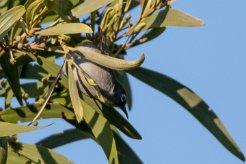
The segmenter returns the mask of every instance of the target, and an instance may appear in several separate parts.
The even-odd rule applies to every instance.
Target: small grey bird
[[[124,89],[114,76],[112,70],[109,69],[105,67],[101,66],[86,59],[82,56],[74,52],[70,54],[70,58],[96,83],[100,91],[100,92],[104,99],[106,104],[115,106],[120,108],[125,114],[128,119],[128,114],[125,107],[127,97]],[[98,96],[97,91],[94,86],[93,86],[89,84],[88,83],[84,77],[81,77],[79,70],[74,67],[73,68],[73,73],[78,86],[81,92],[91,97],[98,99]],[[101,53],[100,49],[93,43],[89,41],[86,41],[78,46],[77,49],[88,49],[88,51],[92,51],[96,52]],[[65,69],[64,73],[67,74],[67,72]]]

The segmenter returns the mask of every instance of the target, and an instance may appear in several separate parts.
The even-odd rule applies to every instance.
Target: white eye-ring
[[[125,102],[126,100],[126,96],[127,95],[123,94],[121,96],[121,102]]]

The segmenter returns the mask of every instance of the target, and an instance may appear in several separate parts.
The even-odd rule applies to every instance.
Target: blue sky
[[[218,115],[244,153],[246,153],[246,112],[245,108],[246,78],[246,35],[245,10],[246,2],[242,0],[236,0],[232,2],[219,0],[213,1],[200,1],[187,0],[185,1],[178,1],[173,4],[173,8],[179,9],[204,20],[206,24],[204,27],[194,28],[181,28],[171,27],[161,36],[157,39],[129,51],[131,58],[137,58],[140,54],[144,52],[146,56],[146,60],[143,66],[160,72],[170,76],[189,87],[203,98]],[[132,111],[129,115],[129,120],[141,134],[144,139],[140,141],[130,139],[124,136],[126,140],[145,163],[150,164],[157,164],[161,163],[174,164],[241,164],[242,162],[232,155],[195,119],[184,109],[169,98],[130,76],[133,89],[134,102]],[[63,154],[76,163],[106,164],[107,160],[101,148],[95,142],[88,140],[76,142],[56,149],[59,152]],[[52,120],[42,121],[43,125],[54,121],[55,124],[45,129],[36,132],[24,134],[20,137],[21,141],[26,142],[33,143],[48,135],[72,127],[60,120]]]

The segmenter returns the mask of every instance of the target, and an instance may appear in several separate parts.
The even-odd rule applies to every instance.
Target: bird
[[[112,70],[103,66],[97,64],[85,58],[81,55],[76,52],[72,52],[70,53],[69,54],[69,58],[74,61],[74,63],[78,66],[95,82],[98,87],[106,105],[114,106],[119,108],[123,111],[127,118],[128,118],[128,114],[125,106],[126,106],[127,96],[124,88],[123,87],[115,77]],[[75,66],[72,67],[74,77],[78,87],[81,92],[93,98],[98,99],[98,95],[97,90],[94,86],[90,85],[87,80],[83,77],[81,77],[81,73],[79,72],[80,70],[75,68]],[[81,43],[76,47],[78,51],[82,48],[91,51],[102,53],[103,51],[98,48],[93,42],[87,40]],[[67,69],[65,66],[64,74],[67,76]]]

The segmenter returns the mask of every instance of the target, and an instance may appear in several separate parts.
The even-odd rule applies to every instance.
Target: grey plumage
[[[98,87],[101,93],[104,98],[106,104],[111,105],[118,107],[119,107],[123,110],[127,117],[128,117],[125,107],[126,101],[126,94],[124,89],[116,79],[113,75],[113,71],[109,69],[94,63],[86,59],[82,56],[74,52],[72,52],[71,54],[70,52],[70,57],[90,78],[94,80]],[[89,96],[94,98],[98,98],[97,91],[94,86],[92,86],[87,82],[85,78],[81,76],[78,69],[76,69],[73,65],[73,73],[78,86],[80,91],[85,94],[89,95]],[[101,53],[101,51],[91,42],[86,42],[82,44],[81,44],[77,47],[78,51],[80,49],[88,49],[88,51],[95,51]],[[67,70],[64,70],[65,74],[67,74]]]

